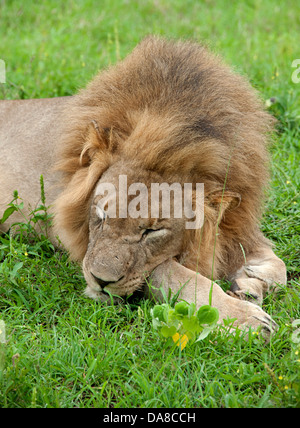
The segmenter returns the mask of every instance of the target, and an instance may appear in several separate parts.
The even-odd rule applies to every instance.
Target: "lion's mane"
[[[88,225],[90,200],[96,183],[104,171],[117,159],[123,158],[139,162],[143,168],[158,172],[166,178],[177,176],[179,181],[204,183],[205,195],[224,188],[241,195],[240,205],[235,209],[227,210],[220,223],[215,256],[215,268],[218,273],[226,272],[227,266],[241,263],[242,249],[247,255],[256,243],[263,239],[258,227],[268,176],[268,155],[267,146],[274,119],[264,111],[262,103],[256,92],[243,77],[235,73],[218,58],[201,45],[192,42],[168,41],[153,37],[147,37],[124,60],[102,72],[84,89],[74,96],[63,115],[64,130],[60,141],[57,168],[62,171],[64,188],[56,203],[56,224],[61,240],[75,259],[82,260],[87,249],[89,232]],[[201,239],[200,256],[197,267],[205,273],[212,259],[211,248],[215,236],[219,205],[207,202],[203,231],[187,231],[185,243],[187,257],[182,261],[189,267],[196,268],[196,257]],[[98,136],[97,141],[93,137],[90,124],[95,126]]]

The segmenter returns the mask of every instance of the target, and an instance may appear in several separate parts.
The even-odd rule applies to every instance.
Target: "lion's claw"
[[[256,331],[260,331],[263,337],[267,340],[269,340],[270,336],[278,329],[278,325],[276,323],[268,314],[258,307],[252,304],[250,305],[255,306],[256,311],[254,310],[250,312],[252,312],[240,326],[245,329],[250,329]]]

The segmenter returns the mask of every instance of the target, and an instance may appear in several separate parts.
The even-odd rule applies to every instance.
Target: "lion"
[[[179,298],[200,306],[208,303],[212,286],[212,305],[219,310],[220,322],[227,318],[235,318],[237,325],[262,329],[268,336],[277,325],[261,307],[265,293],[286,284],[286,265],[273,252],[272,245],[263,235],[259,228],[269,177],[268,164],[269,160],[268,147],[276,120],[266,112],[258,95],[245,78],[232,70],[204,46],[194,42],[169,40],[149,35],[125,59],[103,71],[75,96],[40,100],[0,101],[0,140],[2,156],[0,162],[0,216],[4,210],[14,189],[18,189],[29,211],[39,200],[38,176],[43,173],[48,203],[53,204],[54,224],[50,237],[55,243],[57,236],[72,258],[81,262],[87,284],[86,293],[89,297],[105,301],[113,297],[119,301],[139,290],[158,299],[162,288],[179,294]],[[203,183],[203,221],[198,228],[186,229],[187,216],[176,216],[176,207],[172,201],[173,214],[168,217],[163,216],[158,200],[159,216],[153,217],[149,208],[145,216],[111,216],[106,208],[112,195],[101,191],[103,185],[111,185],[120,193],[120,176],[126,177],[127,186],[141,182],[150,195],[152,183],[191,183],[194,207],[197,183]],[[227,294],[214,280],[228,279],[232,286]],[[1,226],[1,231],[6,231],[17,218],[13,216]],[[128,196],[126,209],[132,202],[137,193]],[[120,211],[120,201],[116,201],[116,209]]]

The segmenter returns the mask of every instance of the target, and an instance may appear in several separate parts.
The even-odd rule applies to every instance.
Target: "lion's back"
[[[60,135],[58,123],[60,115],[60,108],[65,104],[67,98],[12,100],[6,100],[0,101],[0,148],[1,152],[0,161],[0,219],[9,202],[13,199],[13,193],[16,189],[24,202],[24,213],[26,214],[36,207],[40,200],[40,176],[43,175],[47,197],[47,203],[52,204],[57,194],[57,190],[52,190],[55,179],[52,169],[54,162],[54,146]],[[13,222],[23,220],[22,215],[13,214],[5,224],[1,225],[1,231],[7,230]]]

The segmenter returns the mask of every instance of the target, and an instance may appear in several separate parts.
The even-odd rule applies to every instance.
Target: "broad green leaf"
[[[165,337],[167,338],[170,337],[174,336],[176,333],[176,327],[174,326],[169,327],[167,326],[163,326],[161,329],[161,334]]]
[[[200,325],[196,316],[192,316],[191,318],[187,318],[187,317],[182,320],[182,325],[184,329],[188,332],[197,333],[202,329]]]
[[[152,309],[152,314],[154,318],[158,318],[159,321],[164,321],[164,311],[166,306],[168,306],[165,304],[161,304],[163,305],[158,305],[154,306],[153,311]]]
[[[212,307],[209,305],[205,305],[200,307],[197,313],[197,317],[199,324],[212,324],[217,322],[219,318],[219,314],[217,309]]]
[[[177,314],[173,308],[166,310],[165,315],[166,322],[169,324],[178,324],[178,319]]]
[[[175,305],[175,311],[176,313],[182,315],[180,316],[184,316],[188,315],[189,307],[188,303],[184,301],[181,301]]]

